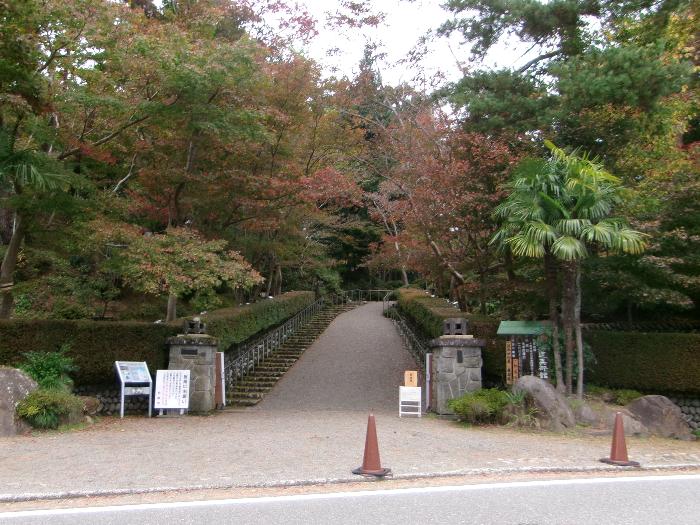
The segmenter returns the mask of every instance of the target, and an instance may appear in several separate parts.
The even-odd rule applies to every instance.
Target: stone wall
[[[684,418],[688,423],[692,431],[693,430],[700,429],[700,397],[685,397],[670,395],[666,396],[680,408]]]
[[[120,390],[118,386],[93,386],[79,386],[74,391],[75,395],[94,397],[100,402],[97,411],[98,415],[119,415],[120,411]],[[125,396],[125,414],[134,415],[148,415],[148,395],[141,396]]]

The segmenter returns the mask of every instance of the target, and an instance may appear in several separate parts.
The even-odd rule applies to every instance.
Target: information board
[[[190,370],[157,370],[155,392],[155,398],[154,407],[157,409],[178,409],[183,410],[188,408],[189,404]]]
[[[151,416],[152,386],[152,379],[146,362],[119,361],[115,361],[115,366],[121,384],[120,407],[120,417],[124,417],[125,400],[125,396],[142,395],[149,395],[148,411],[149,417]]]
[[[151,377],[146,362],[115,361],[115,364],[122,383],[151,383]]]

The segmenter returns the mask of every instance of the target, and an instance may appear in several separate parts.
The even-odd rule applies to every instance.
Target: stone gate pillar
[[[430,342],[431,350],[433,354],[431,409],[440,414],[451,414],[455,413],[446,405],[449,400],[460,396],[466,392],[477,390],[482,387],[481,371],[482,361],[481,351],[485,344],[484,340],[474,338],[470,335],[444,335]]]
[[[187,333],[168,338],[167,343],[169,347],[169,370],[190,370],[189,412],[207,412],[215,409],[215,355],[218,349],[218,340],[212,336],[200,333]]]

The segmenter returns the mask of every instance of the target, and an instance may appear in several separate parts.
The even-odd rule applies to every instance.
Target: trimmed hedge
[[[666,393],[671,392],[700,393],[700,334],[692,333],[648,333],[597,331],[585,331],[584,337],[596,357],[597,364],[588,371],[587,381],[598,385],[616,388],[636,389],[647,393],[651,392]]]
[[[419,329],[426,338],[436,338],[443,335],[443,321],[448,318],[455,317],[464,317],[468,320],[471,334],[486,341],[486,347],[482,350],[483,365],[482,370],[483,378],[490,384],[503,384],[505,376],[505,339],[496,336],[499,321],[490,317],[481,315],[469,315],[452,306],[443,299],[427,295],[424,291],[413,288],[405,288],[397,290],[397,303],[400,311],[410,319]]]
[[[114,360],[146,361],[152,373],[167,366],[167,355],[165,340],[181,331],[181,323],[163,324],[131,322],[48,320],[1,320],[0,325],[0,364],[16,366],[23,361],[23,353],[31,351],[50,352],[58,350],[65,343],[71,346],[67,354],[79,369],[71,375],[76,386],[108,384],[115,381]],[[205,316],[208,323],[209,333],[221,339],[220,348],[225,349],[233,343],[240,342],[289,318],[315,300],[313,292],[289,292],[274,299],[265,300],[238,308],[231,308],[215,311]]]
[[[80,321],[58,320],[0,320],[0,363],[15,366],[23,360],[23,353],[31,351],[50,352],[58,350],[61,345],[66,343],[71,346],[67,354],[79,369],[71,375],[76,386],[91,384],[100,384],[111,383],[115,381],[114,360],[146,361],[151,371],[167,366],[165,339],[178,331],[179,326],[138,322]]]
[[[443,299],[427,295],[424,291],[413,288],[405,288],[397,290],[397,302],[399,309],[413,321],[428,338],[436,338],[443,335],[443,323],[444,319],[452,317],[463,317],[464,313],[452,306]]]
[[[245,306],[221,309],[211,312],[204,316],[204,320],[207,324],[207,332],[219,339],[219,349],[227,350],[231,345],[240,343],[263,331],[280,324],[315,301],[314,291],[292,291],[272,299],[267,299]]]

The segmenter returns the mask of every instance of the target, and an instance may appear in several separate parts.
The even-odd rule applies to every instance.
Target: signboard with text
[[[183,410],[188,408],[189,404],[190,370],[157,370],[155,392],[155,397],[154,408],[159,409],[178,409]]]
[[[121,385],[120,406],[120,417],[124,417],[125,401],[125,396],[145,395],[149,396],[148,412],[150,417],[151,413],[152,379],[146,362],[119,361],[115,361],[115,365]]]

